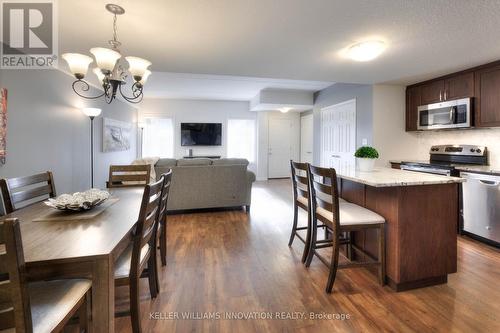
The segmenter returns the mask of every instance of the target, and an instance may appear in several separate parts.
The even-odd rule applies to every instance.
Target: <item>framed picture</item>
[[[1,87],[0,92],[0,164],[5,164],[6,160],[6,149],[7,127],[7,89]]]
[[[130,123],[120,121],[107,118],[103,118],[103,152],[107,152],[124,151],[129,150],[131,146],[131,138],[132,124]]]

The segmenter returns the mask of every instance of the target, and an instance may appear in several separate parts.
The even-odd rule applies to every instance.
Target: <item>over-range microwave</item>
[[[448,129],[459,128],[468,128],[472,126],[472,98],[465,98],[464,99],[460,99],[437,103],[426,105],[418,106],[418,117],[417,130],[423,130]]]

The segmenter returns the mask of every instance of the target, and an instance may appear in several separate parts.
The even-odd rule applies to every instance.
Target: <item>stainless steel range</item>
[[[469,165],[487,165],[487,148],[483,146],[469,145],[437,145],[430,148],[430,158],[429,162],[403,162],[400,169],[437,174],[451,176],[459,176],[459,168]]]
[[[460,199],[460,232],[500,248],[500,174],[482,171],[481,166],[487,165],[487,148],[483,146],[467,145],[441,145],[430,147],[430,162],[401,162],[401,169],[413,171],[430,173],[451,176],[457,176],[467,179],[462,185]]]

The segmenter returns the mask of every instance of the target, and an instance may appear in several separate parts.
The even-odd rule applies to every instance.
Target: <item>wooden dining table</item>
[[[87,278],[92,280],[92,332],[114,332],[114,314],[115,310],[114,301],[114,264],[117,258],[130,243],[131,239],[131,232],[137,221],[140,208],[143,191],[142,187],[122,188],[110,190],[111,196],[120,199],[92,219],[78,219],[43,222],[34,220],[48,213],[53,209],[40,202],[18,210],[0,218],[18,218],[20,222],[22,240],[27,272],[29,281],[70,278]]]

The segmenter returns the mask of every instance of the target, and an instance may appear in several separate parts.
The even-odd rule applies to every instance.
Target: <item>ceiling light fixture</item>
[[[279,110],[281,113],[285,113],[289,112],[292,108],[288,107],[281,107],[283,108],[279,108]]]
[[[358,43],[353,45],[348,48],[347,54],[350,59],[357,61],[363,62],[372,60],[376,58],[385,50],[386,46],[384,42],[377,40],[373,40],[371,41],[367,41]]]
[[[114,15],[113,22],[113,39],[108,41],[112,49],[98,47],[90,49],[90,53],[94,56],[97,66],[93,71],[101,83],[104,91],[102,94],[95,96],[87,96],[83,94],[90,90],[90,85],[84,79],[87,73],[89,66],[94,60],[92,57],[76,53],[66,53],[62,55],[76,79],[73,83],[72,87],[75,93],[80,96],[87,99],[97,99],[104,96],[105,100],[109,104],[115,99],[118,91],[125,100],[131,103],[139,103],[143,98],[143,89],[145,82],[151,73],[148,69],[152,62],[141,58],[128,56],[123,58],[119,49],[122,43],[118,41],[117,32],[117,15],[122,15],[126,11],[121,7],[114,4],[107,4],[104,8]],[[128,62],[128,71],[132,75],[134,82],[131,88],[132,96],[125,95],[122,91],[122,85],[126,85],[126,80],[128,76],[124,64]]]

